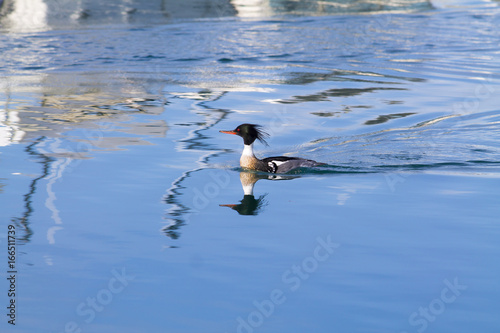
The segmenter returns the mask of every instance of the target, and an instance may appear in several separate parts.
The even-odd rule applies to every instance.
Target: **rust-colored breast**
[[[257,164],[258,160],[253,156],[241,156],[240,161],[240,166],[244,168],[255,170],[257,170]]]

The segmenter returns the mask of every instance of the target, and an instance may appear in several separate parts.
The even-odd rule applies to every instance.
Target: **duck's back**
[[[324,165],[324,163],[319,163],[315,161],[296,157],[278,156],[274,157],[269,157],[262,160],[268,167],[268,172],[275,173],[285,173],[297,168],[304,167],[313,167],[317,166]]]

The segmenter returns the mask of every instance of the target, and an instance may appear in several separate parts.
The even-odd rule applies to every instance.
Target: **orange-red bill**
[[[237,135],[237,132],[233,131],[228,131],[220,130],[221,133],[230,134]]]

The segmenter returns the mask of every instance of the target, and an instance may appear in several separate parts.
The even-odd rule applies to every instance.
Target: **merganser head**
[[[219,131],[222,133],[237,135],[243,138],[245,145],[250,145],[257,139],[263,143],[263,144],[267,145],[265,138],[269,136],[268,133],[264,132],[261,128],[262,126],[254,124],[249,124],[245,123],[238,126],[235,130],[231,131]]]

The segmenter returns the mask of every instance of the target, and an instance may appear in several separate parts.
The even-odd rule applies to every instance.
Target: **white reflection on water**
[[[51,211],[51,217],[55,224],[47,230],[47,239],[50,244],[55,244],[55,235],[56,231],[64,229],[62,227],[63,222],[60,216],[60,212],[56,205],[56,195],[53,189],[53,187],[57,180],[61,179],[65,169],[71,163],[72,159],[70,158],[60,158],[51,164],[49,174],[45,178],[47,182],[46,187],[47,197],[45,201],[45,207]],[[62,140],[55,137],[49,145],[50,152],[56,151],[61,144]],[[46,155],[51,153],[40,146],[39,152]],[[48,145],[45,141],[43,145]]]
[[[191,0],[178,1],[158,0],[143,1],[139,0],[116,0],[104,1],[92,0],[84,1],[62,0],[5,0],[2,6],[0,1],[0,17],[3,27],[10,32],[26,32],[43,31],[60,28],[89,26],[99,24],[164,24],[179,19],[238,17],[245,18],[259,18],[286,15],[327,15],[347,13],[406,12],[428,10],[432,8],[431,2],[427,0],[394,0],[382,1],[362,0],[358,1],[342,0]]]
[[[25,131],[21,130],[19,124],[20,119],[17,111],[13,111],[2,109],[0,109],[0,146],[5,146],[9,145],[13,143],[18,143],[22,140],[25,135]]]
[[[416,10],[429,9],[433,7],[430,2],[426,0],[389,0],[384,1],[362,0],[358,1],[344,0],[324,0],[320,1],[314,0],[231,0],[230,2],[236,10],[238,17],[248,18],[269,17],[286,14],[302,15],[306,14],[311,15],[327,15],[343,13],[388,12],[386,11],[397,12],[406,12]]]
[[[12,8],[10,12],[2,21],[12,32],[27,32],[48,30],[49,28],[47,21],[47,15],[48,5],[42,0],[17,0],[3,6],[10,6]]]

